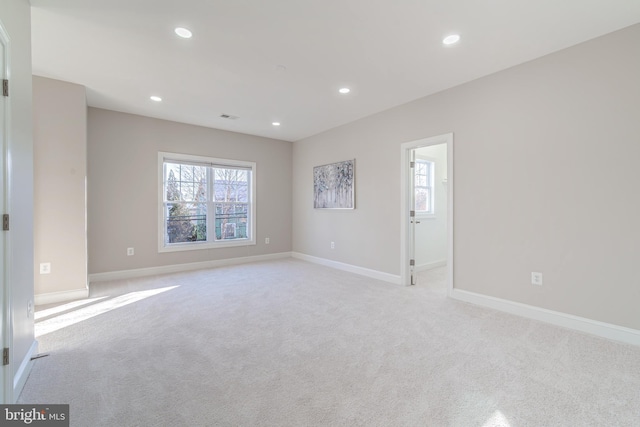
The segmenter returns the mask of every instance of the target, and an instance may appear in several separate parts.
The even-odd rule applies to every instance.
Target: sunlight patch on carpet
[[[507,419],[504,414],[503,414],[498,410],[496,410],[493,414],[490,419],[485,422],[482,427],[511,427]]]
[[[47,309],[36,311],[34,315],[34,319],[37,320],[41,319],[57,314],[77,308],[86,305],[93,303],[108,297],[104,296],[106,297],[89,298],[60,305]]]
[[[133,292],[84,307],[42,321],[35,324],[35,338],[78,323],[91,318],[110,311],[136,302],[155,295],[177,288],[178,286],[167,287],[143,291]],[[68,306],[65,310],[69,310]]]

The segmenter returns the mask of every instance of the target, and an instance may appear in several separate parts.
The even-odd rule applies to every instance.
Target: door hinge
[[[414,168],[415,166],[415,161],[411,161],[410,164],[410,168]]]
[[[415,210],[411,210],[410,212],[410,216],[411,218],[415,218]]]
[[[8,365],[9,363],[9,348],[4,348],[3,351],[3,355],[2,362],[3,366]]]
[[[5,231],[9,231],[9,214],[3,214],[2,223],[2,230]]]
[[[9,82],[7,79],[3,79],[2,87],[3,95],[3,96],[8,97],[9,95]]]
[[[409,261],[409,265],[411,266],[415,266],[415,259],[410,259]]]

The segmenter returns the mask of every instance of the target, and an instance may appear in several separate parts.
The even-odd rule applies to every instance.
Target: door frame
[[[410,164],[412,152],[419,148],[441,144],[447,144],[447,203],[448,207],[447,218],[447,295],[450,296],[453,289],[454,244],[453,235],[454,224],[453,220],[454,216],[453,178],[454,174],[454,142],[453,133],[445,134],[407,142],[401,144],[401,252],[400,256],[401,268],[401,285],[411,286],[411,278],[410,255],[412,251],[412,233],[414,229],[411,223],[410,211],[412,210],[411,201],[414,197],[410,193],[412,187],[411,182],[412,177]]]
[[[0,263],[2,270],[0,277],[1,297],[0,304],[2,312],[2,320],[0,324],[2,335],[0,342],[0,349],[9,348],[9,364],[0,366],[0,403],[7,404],[14,403],[13,388],[12,352],[13,336],[10,276],[11,272],[10,251],[10,232],[0,231]],[[10,173],[8,160],[9,150],[10,124],[10,99],[0,94],[0,101],[4,104],[3,113],[0,119],[3,124],[0,137],[0,175],[2,179],[0,190],[0,210],[2,214],[10,214]],[[10,73],[10,39],[1,21],[0,23],[0,43],[2,47],[2,67],[0,71],[0,79],[9,79]]]

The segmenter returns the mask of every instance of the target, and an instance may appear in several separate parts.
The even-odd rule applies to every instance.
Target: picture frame
[[[352,159],[313,167],[314,209],[355,209],[355,159]]]

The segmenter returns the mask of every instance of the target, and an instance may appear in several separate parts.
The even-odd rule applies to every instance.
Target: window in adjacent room
[[[434,162],[422,159],[416,159],[414,171],[415,205],[416,214],[429,215],[434,214]]]
[[[250,162],[168,153],[159,153],[160,206],[159,211],[159,252],[255,244],[255,175],[256,163]]]

